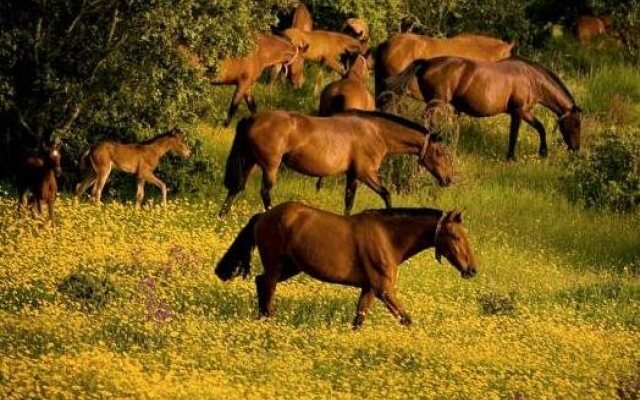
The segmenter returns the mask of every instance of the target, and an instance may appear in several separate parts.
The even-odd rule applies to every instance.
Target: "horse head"
[[[182,131],[178,127],[174,127],[170,132],[170,134],[172,141],[172,149],[176,152],[180,154],[184,158],[188,158],[191,154],[191,150],[188,145],[186,137]]]
[[[427,134],[425,138],[425,142],[419,154],[419,163],[423,166],[436,178],[441,186],[449,186],[452,180],[453,168],[451,159],[447,153],[440,135],[436,134]]]
[[[570,150],[577,151],[580,149],[581,123],[580,115],[581,109],[577,106],[574,105],[571,109],[558,118],[558,126],[565,142]]]
[[[462,223],[462,211],[453,211],[444,213],[438,222],[434,236],[434,243],[437,262],[441,262],[441,257],[444,256],[460,273],[463,278],[471,278],[477,273],[475,257],[468,238],[468,233]]]
[[[45,163],[50,165],[54,169],[55,177],[60,177],[62,173],[61,162],[61,146],[59,142],[54,142],[50,144],[44,146],[44,150],[46,153]]]

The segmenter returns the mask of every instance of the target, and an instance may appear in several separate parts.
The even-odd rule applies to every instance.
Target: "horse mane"
[[[352,109],[340,113],[339,115],[354,115],[359,117],[368,118],[380,118],[400,125],[413,130],[416,130],[426,135],[430,133],[424,126],[418,123],[408,119],[401,117],[397,115],[380,111],[372,111]]]
[[[371,214],[375,215],[396,217],[397,216],[414,217],[431,216],[439,219],[443,215],[444,211],[438,209],[428,208],[408,208],[400,207],[402,208],[380,209],[367,209],[360,214]]]
[[[517,55],[512,55],[512,56],[504,60],[505,61],[509,60],[520,61],[532,67],[557,85],[569,98],[573,104],[577,104],[573,96],[562,80],[558,76],[557,74],[552,71],[547,67],[537,62],[521,56]]]
[[[145,141],[140,142],[140,144],[150,144],[160,139],[174,135],[175,129],[170,129],[165,132],[159,134],[149,139],[143,140]]]

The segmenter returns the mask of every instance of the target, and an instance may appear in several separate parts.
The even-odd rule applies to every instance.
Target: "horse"
[[[296,46],[283,37],[262,33],[257,35],[255,49],[247,56],[240,58],[229,58],[222,60],[216,73],[208,70],[205,74],[214,85],[236,85],[236,87],[224,124],[225,128],[229,126],[238,108],[240,102],[244,99],[248,108],[253,115],[257,112],[257,105],[251,93],[252,86],[259,78],[265,69],[277,65],[282,65],[287,67],[300,57],[299,53],[305,51],[305,45]]]
[[[276,180],[278,169],[283,162],[292,169],[308,176],[321,177],[346,173],[345,214],[350,214],[359,180],[382,198],[387,208],[391,208],[391,194],[379,181],[379,168],[387,154],[414,154],[418,156],[418,160],[437,180],[442,187],[451,184],[452,167],[451,160],[444,148],[438,135],[430,132],[421,125],[394,115],[377,112],[351,110],[333,117],[315,117],[284,111],[268,111],[240,121],[226,164],[224,183],[228,193],[220,212],[220,217],[227,214],[233,201],[244,188],[246,181],[256,165],[262,170],[262,182],[261,195],[265,210],[271,207],[270,191]]]
[[[49,217],[53,225],[55,225],[54,210],[54,206],[57,195],[57,184],[56,177],[60,177],[62,172],[61,163],[61,156],[59,144],[54,144],[44,148],[40,155],[32,156],[28,156],[23,159],[17,173],[16,185],[18,192],[18,209],[21,210],[27,203],[31,205],[32,214],[36,210],[40,215],[43,211],[43,206],[47,204]],[[30,191],[31,197],[27,198]]]
[[[367,312],[375,297],[383,302],[391,313],[403,325],[411,325],[411,318],[397,297],[396,289],[399,264],[426,249],[435,247],[435,257],[440,263],[442,255],[457,269],[463,278],[472,278],[477,270],[474,254],[469,241],[467,232],[462,223],[462,213],[457,211],[446,212],[427,208],[405,208],[381,210],[370,210],[350,217],[340,216],[295,202],[286,202],[266,212],[254,215],[243,228],[217,265],[214,273],[222,280],[227,281],[240,275],[248,276],[251,268],[250,261],[253,250],[257,245],[264,271],[255,278],[260,317],[271,317],[274,313],[273,301],[277,283],[285,281],[302,272],[322,281],[361,288],[356,314],[352,326],[357,329],[363,324]]]
[[[142,143],[132,143],[128,144],[111,141],[105,141],[91,147],[82,154],[80,161],[80,169],[84,176],[81,182],[76,185],[75,195],[76,203],[81,194],[93,185],[92,194],[94,202],[100,203],[101,195],[112,168],[131,174],[135,174],[137,178],[137,189],[135,207],[140,209],[144,196],[144,187],[147,182],[156,186],[162,191],[162,205],[165,206],[167,202],[167,189],[165,184],[153,174],[163,156],[170,151],[176,152],[186,159],[190,156],[191,152],[183,133],[179,128],[174,128]],[[90,161],[91,168],[87,168],[87,161]]]
[[[298,29],[304,32],[309,32],[313,30],[313,23],[312,16],[310,12],[306,6],[301,2],[295,9],[293,15],[291,27]]]
[[[544,126],[535,116],[533,111],[534,105],[541,104],[556,114],[560,131],[569,150],[580,150],[580,110],[568,89],[556,74],[540,64],[517,56],[494,63],[473,60],[457,57],[441,57],[428,60],[419,60],[412,62],[400,75],[387,79],[386,86],[393,92],[400,93],[405,91],[413,78],[417,77],[421,93],[427,103],[426,112],[435,107],[450,104],[458,111],[476,117],[487,117],[505,113],[511,115],[511,123],[507,156],[507,160],[514,160],[516,143],[522,119],[538,132],[540,139],[539,156],[547,157],[546,132]]]
[[[577,18],[573,26],[575,35],[581,45],[584,46],[588,45],[593,38],[605,34],[607,30],[611,25],[612,21],[610,16],[601,18],[593,16],[584,15]]]
[[[387,89],[385,83],[386,79],[395,76],[405,69],[409,64],[418,59],[428,59],[443,56],[456,56],[492,62],[507,58],[511,55],[514,44],[505,42],[496,38],[481,35],[463,34],[449,38],[440,39],[409,33],[396,34],[379,45],[375,55],[374,69],[375,73],[375,95],[378,109],[385,109],[388,104],[389,97],[381,96]],[[422,101],[417,83],[414,79],[410,84],[409,96]]]
[[[347,34],[361,41],[362,42],[369,43],[370,39],[369,32],[369,28],[367,23],[364,19],[356,18],[348,18],[343,25],[343,31]]]
[[[341,58],[346,55],[366,54],[368,50],[368,46],[360,41],[350,36],[341,33],[323,30],[314,30],[310,32],[305,32],[295,28],[291,28],[283,31],[283,36],[287,38],[298,47],[307,47],[302,57],[298,58],[292,62],[290,73],[290,79],[294,87],[299,88],[304,82],[304,61],[306,60],[323,64],[343,76],[345,69],[341,62]]]
[[[352,63],[346,75],[341,79],[328,84],[323,90],[320,97],[319,116],[329,116],[349,109],[370,110],[375,110],[375,100],[367,88],[367,81],[369,73],[366,59],[361,55],[357,55],[356,59]]]

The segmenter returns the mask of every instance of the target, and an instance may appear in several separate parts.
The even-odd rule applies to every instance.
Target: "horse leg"
[[[357,188],[358,183],[354,174],[348,171],[346,179],[345,200],[345,208],[344,215],[350,215],[353,205]]]
[[[76,185],[75,191],[74,204],[78,202],[79,198],[88,188],[96,183],[97,176],[95,171],[91,170],[83,179],[81,182]]]
[[[400,324],[405,325],[410,325],[412,322],[411,318],[405,311],[401,303],[397,298],[395,293],[395,289],[389,287],[385,290],[382,290],[377,294],[379,299],[385,304],[392,315],[399,319]]]
[[[271,207],[271,198],[270,191],[275,183],[278,169],[279,166],[263,168],[262,181],[262,187],[260,192],[265,210],[269,210]]]
[[[361,180],[370,188],[380,196],[383,200],[387,209],[392,208],[391,197],[389,190],[384,186],[380,183],[376,172],[365,177]]]
[[[247,92],[244,96],[244,99],[246,103],[249,110],[250,110],[251,114],[256,114],[257,112],[257,106],[254,98],[251,93]]]
[[[95,203],[100,203],[102,191],[105,185],[111,171],[112,166],[110,162],[109,167],[99,172],[98,171],[98,176],[97,181],[93,187],[92,191],[92,195]]]
[[[270,317],[274,314],[273,300],[277,283],[280,277],[280,269],[270,269],[265,271],[265,273],[257,276],[255,280],[258,297],[259,313],[259,317]]]
[[[55,227],[55,220],[54,209],[55,197],[51,196],[47,199],[48,204],[48,208],[49,218],[51,222],[53,227]]]
[[[362,325],[364,321],[366,314],[372,303],[375,297],[374,292],[370,287],[363,287],[360,296],[358,303],[356,315],[354,319],[352,324],[354,329],[359,329]]]
[[[141,206],[143,201],[144,195],[144,190],[145,180],[141,178],[137,178],[137,187],[135,203],[135,208],[139,209]]]
[[[523,120],[531,126],[538,132],[540,139],[539,155],[542,157],[547,157],[548,152],[546,138],[546,132],[543,124],[536,118],[530,113],[523,115]]]
[[[328,58],[324,59],[325,63],[328,67],[342,76],[344,73],[344,69],[340,62],[337,59],[333,58]]]
[[[161,190],[162,194],[162,205],[166,207],[167,201],[167,188],[165,183],[155,176],[152,172],[149,172],[144,175],[144,180],[156,186]]]
[[[511,113],[511,121],[510,128],[508,149],[507,156],[507,161],[515,161],[515,150],[522,117],[517,113]]]
[[[242,87],[238,85],[235,90],[232,99],[228,112],[227,119],[223,122],[224,127],[228,127],[230,124],[234,116],[237,111],[239,104],[244,96],[244,91]]]

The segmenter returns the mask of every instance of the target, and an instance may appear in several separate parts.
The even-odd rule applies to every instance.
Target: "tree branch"
[[[68,27],[66,31],[66,35],[69,35],[74,29],[82,17],[86,10],[86,6],[87,0],[83,0],[82,4],[79,11],[77,15],[73,20],[69,27]]]

